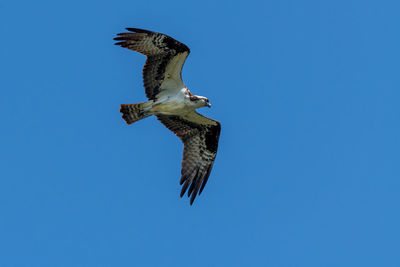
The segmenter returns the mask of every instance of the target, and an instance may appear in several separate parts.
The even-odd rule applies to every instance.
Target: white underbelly
[[[151,109],[152,112],[157,114],[158,113],[168,115],[179,115],[184,114],[193,110],[193,107],[186,105],[185,102],[181,101],[169,101],[162,103],[156,104],[155,103]]]
[[[150,110],[155,114],[160,113],[158,114],[173,115],[182,115],[191,111],[195,109],[190,100],[186,95],[187,88],[183,88],[175,94],[171,94],[166,90],[164,96],[162,93],[155,104],[153,104]]]

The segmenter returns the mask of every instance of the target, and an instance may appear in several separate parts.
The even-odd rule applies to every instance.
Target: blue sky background
[[[219,1],[47,1],[0,1],[1,144],[0,157],[0,266],[75,266],[325,266],[400,266],[400,166],[400,52],[400,5],[398,1]],[[126,27],[138,27],[166,33],[187,44],[192,50],[183,72],[184,80],[193,93],[209,97],[213,107],[199,112],[222,122],[222,130],[218,155],[209,182],[202,194],[191,207],[187,198],[179,199],[179,178],[183,145],[178,138],[152,117],[128,127],[119,116],[119,104],[145,101],[141,72],[146,57],[113,45],[113,37]]]

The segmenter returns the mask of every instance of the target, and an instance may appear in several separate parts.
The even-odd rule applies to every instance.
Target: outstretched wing
[[[186,45],[177,41],[171,37],[163,34],[135,28],[127,28],[127,30],[131,32],[119,33],[115,40],[120,41],[115,44],[138,52],[147,56],[147,59],[143,69],[143,81],[147,98],[150,100],[154,100],[159,93],[164,90],[179,90],[185,87],[181,75],[182,68],[190,50]]]
[[[184,144],[182,167],[180,184],[183,185],[180,196],[182,197],[188,188],[188,197],[190,197],[190,203],[191,205],[196,197],[197,193],[201,194],[208,179],[216,156],[221,126],[219,122],[213,120],[203,116],[194,111],[183,117],[178,116],[164,115],[157,115],[157,117],[166,127],[177,135],[181,139]]]

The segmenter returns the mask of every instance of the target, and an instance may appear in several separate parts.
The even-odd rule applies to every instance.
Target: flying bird
[[[113,39],[117,41],[116,45],[141,53],[147,57],[143,70],[143,81],[148,102],[133,104],[122,104],[120,110],[123,119],[129,124],[153,115],[163,124],[180,138],[184,144],[180,184],[183,185],[180,194],[181,198],[187,190],[191,206],[197,195],[203,191],[208,179],[216,156],[221,126],[219,122],[199,114],[195,109],[203,107],[211,107],[209,100],[205,97],[192,94],[182,81],[181,71],[190,50],[186,45],[164,34],[136,28],[126,28],[129,32],[120,33]]]

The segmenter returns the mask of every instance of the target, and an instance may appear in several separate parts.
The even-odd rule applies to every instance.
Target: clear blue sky
[[[0,266],[70,267],[135,266],[271,266],[275,267],[400,266],[400,33],[399,1],[219,1],[42,1],[9,1],[0,1],[0,88],[1,139],[0,162]],[[153,117],[128,127],[120,117],[119,104],[145,101],[141,72],[146,57],[113,45],[113,37],[126,27],[138,27],[166,33],[187,44],[192,50],[183,70],[184,81],[193,93],[209,97],[213,107],[198,111],[221,122],[222,128],[219,151],[210,179],[202,195],[190,206],[187,198],[178,198],[182,146],[180,141]]]

